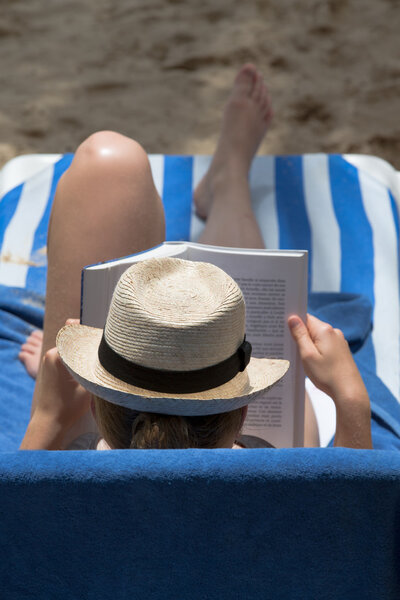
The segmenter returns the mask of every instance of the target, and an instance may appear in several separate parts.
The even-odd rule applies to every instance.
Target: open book
[[[246,338],[252,345],[254,357],[283,358],[290,360],[290,368],[284,379],[249,405],[248,415],[243,428],[243,440],[246,445],[257,446],[257,439],[267,441],[275,447],[303,446],[304,426],[304,400],[305,392],[304,375],[300,359],[287,325],[287,317],[294,312],[305,319],[307,307],[307,251],[238,249],[204,245],[188,242],[166,242],[150,250],[131,256],[85,267],[82,272],[81,324],[100,328],[104,327],[113,291],[122,273],[133,263],[153,257],[172,256],[190,260],[213,263],[229,274],[240,286],[246,302]]]

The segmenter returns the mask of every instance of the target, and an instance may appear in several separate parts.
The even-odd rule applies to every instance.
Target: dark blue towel
[[[25,341],[28,335],[36,328],[42,328],[44,309],[44,296],[38,296],[24,289],[0,286],[0,426],[0,451],[17,450],[29,421],[31,402],[34,386],[34,381],[27,373],[24,367],[18,358],[21,346]]]
[[[0,504],[3,517],[0,529],[0,567],[1,597],[7,600],[96,600],[100,599],[125,600],[227,600],[240,599],[396,600],[400,597],[399,576],[400,537],[400,452],[362,451],[343,449],[319,449],[279,450],[263,449],[242,451],[222,450],[0,453]]]

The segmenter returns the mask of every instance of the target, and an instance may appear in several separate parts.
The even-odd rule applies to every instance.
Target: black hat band
[[[145,389],[158,392],[184,394],[202,392],[220,386],[234,378],[238,373],[245,370],[250,361],[252,348],[250,343],[244,338],[243,342],[232,356],[217,364],[197,370],[187,371],[177,371],[161,370],[142,366],[128,360],[117,353],[110,347],[106,340],[104,332],[98,350],[98,357],[101,364],[110,374],[128,384]]]

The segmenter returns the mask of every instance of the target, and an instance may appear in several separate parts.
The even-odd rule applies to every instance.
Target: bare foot
[[[43,339],[43,332],[40,330],[34,330],[27,339],[25,343],[21,346],[21,350],[18,357],[25,367],[28,373],[32,378],[36,379],[38,373]]]
[[[246,64],[241,68],[236,77],[231,93],[224,110],[221,131],[216,151],[208,171],[197,187],[194,193],[194,199],[197,215],[203,219],[207,219],[213,200],[215,183],[228,180],[231,172],[242,176],[247,177],[253,159],[266,132],[272,116],[272,109],[267,89],[261,75],[253,64]]]

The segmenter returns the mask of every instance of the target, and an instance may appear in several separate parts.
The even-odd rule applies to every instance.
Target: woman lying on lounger
[[[142,251],[162,243],[165,233],[163,207],[153,182],[147,154],[135,141],[111,132],[101,132],[90,137],[78,148],[71,166],[60,180],[52,211],[48,240],[48,270],[44,330],[33,334],[22,348],[20,357],[29,372],[37,378],[30,420],[21,449],[240,447],[236,442],[246,415],[247,405],[260,390],[267,389],[282,377],[286,369],[285,362],[250,358],[243,343],[244,329],[243,299],[237,285],[224,273],[215,267],[168,259],[140,263],[122,277],[115,306],[110,312],[101,345],[105,363],[96,361],[101,336],[92,336],[77,321],[70,321],[60,334],[55,348],[57,333],[69,317],[79,315],[81,269],[85,265]],[[268,91],[255,66],[245,65],[238,73],[225,108],[218,145],[208,172],[195,191],[194,199],[198,215],[207,222],[200,243],[226,246],[261,248],[264,243],[251,207],[248,177],[251,162],[267,130],[272,114]],[[306,324],[294,314],[288,324],[299,349],[306,373],[316,386],[331,396],[336,405],[337,419],[335,445],[371,449],[370,406],[366,389],[341,331],[309,315]],[[145,293],[151,300],[152,319],[131,312],[132,305],[147,310],[135,296],[149,284],[149,274],[161,284]],[[306,401],[305,445],[319,445],[317,427],[311,404]],[[207,369],[193,386],[184,374],[172,382],[163,380],[164,369],[183,372]],[[127,335],[132,323],[141,319],[152,324],[140,340]],[[139,367],[134,380],[125,372],[126,359]],[[231,372],[227,380],[226,369],[213,368],[229,359]],[[206,303],[222,308],[212,318]],[[147,356],[145,374],[140,366],[141,353]],[[167,339],[157,337],[167,321]],[[168,310],[168,297],[171,308],[180,303],[180,310]]]

